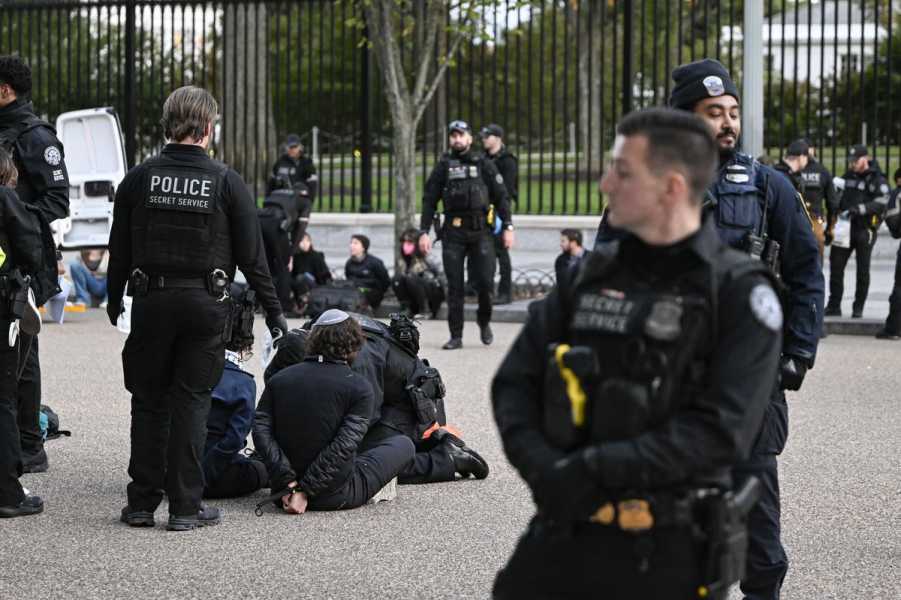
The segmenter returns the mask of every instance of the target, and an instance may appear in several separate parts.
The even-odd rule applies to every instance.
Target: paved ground
[[[490,461],[493,471],[487,480],[401,488],[396,501],[342,513],[313,513],[293,518],[270,511],[260,518],[253,516],[253,505],[262,496],[218,503],[227,513],[224,525],[189,533],[129,529],[116,520],[124,499],[128,443],[128,400],[122,388],[119,354],[123,336],[106,324],[98,310],[71,316],[63,326],[48,326],[41,343],[45,377],[45,401],[57,410],[74,437],[49,443],[51,472],[24,477],[25,484],[48,500],[42,516],[0,522],[0,599],[59,598],[487,598],[493,576],[503,564],[533,509],[526,489],[504,459],[489,408],[488,381],[520,326],[498,324],[495,345],[486,349],[476,342],[474,325],[468,324],[465,350],[451,354],[438,350],[447,333],[443,323],[424,323],[424,352],[442,372],[449,389],[450,418],[466,433],[466,439]],[[786,538],[793,565],[783,595],[786,600],[831,599],[896,599],[901,597],[901,414],[898,409],[900,345],[860,337],[831,336],[823,341],[820,359],[803,393],[792,398],[792,435],[782,461]],[[248,364],[259,374],[257,357]]]

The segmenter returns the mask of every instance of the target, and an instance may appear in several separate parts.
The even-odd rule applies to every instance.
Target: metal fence
[[[357,11],[352,2],[327,0],[111,1],[32,1],[0,4],[0,53],[18,52],[33,66],[35,107],[51,120],[64,111],[95,106],[113,106],[122,118],[130,160],[138,161],[156,151],[163,142],[159,119],[162,102],[174,87],[191,83],[211,89],[220,101],[222,115],[213,145],[217,156],[240,170],[259,196],[286,133],[300,133],[321,174],[319,211],[392,210],[394,193],[390,113],[384,102],[378,66],[348,19]],[[538,0],[525,4],[517,0],[480,1],[482,24],[487,34],[464,44],[420,124],[418,172],[423,180],[445,146],[445,123],[459,117],[478,127],[493,121],[505,127],[507,143],[520,158],[520,212],[539,214],[592,214],[600,208],[597,179],[618,118],[630,109],[664,103],[670,92],[670,70],[680,63],[708,56],[720,58],[742,85],[742,0]],[[901,102],[893,99],[901,90],[901,43],[896,42],[901,0],[765,0],[765,144],[772,157],[797,136],[809,137],[833,172],[844,171],[847,145],[865,141],[888,173],[899,165]],[[416,35],[401,40],[402,54],[409,63],[420,55]]]

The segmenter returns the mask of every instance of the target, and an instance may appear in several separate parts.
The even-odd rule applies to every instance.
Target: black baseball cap
[[[285,146],[290,147],[301,146],[301,138],[296,134],[288,134],[285,140]]]
[[[851,147],[849,151],[849,157],[848,155],[849,162],[854,162],[861,158],[869,155],[868,149],[865,145],[859,144]]]
[[[462,120],[452,120],[448,126],[448,132],[449,134],[455,131],[466,133],[471,133],[471,129],[468,123]]]
[[[786,151],[786,156],[790,157],[803,156],[808,155],[809,150],[809,146],[803,139],[799,139],[792,142],[788,147]]]
[[[495,136],[500,138],[504,138],[504,130],[500,125],[492,123],[487,125],[483,127],[480,133],[483,137],[488,136]]]

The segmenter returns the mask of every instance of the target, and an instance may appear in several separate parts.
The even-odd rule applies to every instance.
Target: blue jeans
[[[92,295],[105,300],[107,294],[107,281],[106,277],[99,279],[95,278],[91,271],[81,263],[74,262],[69,265],[72,279],[74,284],[76,299],[81,301],[88,305],[92,304]]]

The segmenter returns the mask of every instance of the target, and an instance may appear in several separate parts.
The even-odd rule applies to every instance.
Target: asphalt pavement
[[[486,480],[399,487],[397,500],[350,511],[286,516],[269,507],[261,518],[252,511],[265,494],[214,503],[226,513],[223,525],[191,532],[170,534],[162,525],[167,515],[165,503],[158,511],[155,529],[131,529],[117,521],[127,482],[129,402],[122,384],[120,353],[124,337],[106,323],[102,310],[68,315],[65,325],[47,325],[41,340],[45,403],[51,405],[74,436],[49,442],[50,472],[24,476],[24,484],[47,500],[44,515],[0,521],[0,600],[41,598],[227,598],[231,599],[312,598],[357,599],[488,598],[494,575],[504,563],[534,509],[528,491],[504,457],[490,410],[489,381],[521,325],[496,324],[494,346],[482,347],[474,323],[466,323],[463,351],[441,351],[448,332],[443,322],[423,322],[423,353],[440,369],[448,389],[448,419],[463,431],[465,439],[489,461],[493,470]],[[851,336],[831,336],[823,340],[818,360],[801,393],[792,395],[790,441],[781,461],[785,539],[792,563],[782,598],[787,600],[854,599],[898,600],[901,596],[901,417],[899,406],[901,344]],[[259,353],[246,364],[261,385]]]

